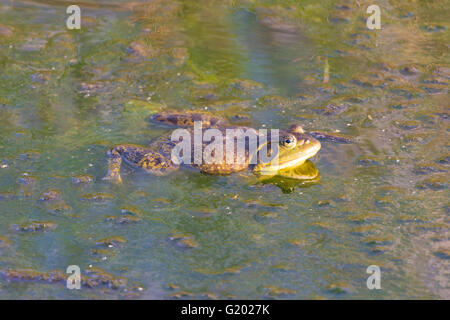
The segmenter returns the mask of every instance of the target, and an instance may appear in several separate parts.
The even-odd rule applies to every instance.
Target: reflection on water
[[[68,32],[64,24],[66,1],[0,1],[0,233],[0,298],[349,298],[449,298],[448,137],[449,28],[445,1],[421,2],[400,1],[382,4],[382,29],[374,32],[365,28],[365,2],[330,1],[273,2],[259,1],[116,1],[105,4],[94,1],[79,2],[82,10],[82,29]],[[285,129],[295,122],[319,136],[336,137],[323,142],[319,154],[303,166],[261,181],[251,175],[211,176],[183,169],[162,177],[124,169],[122,186],[100,180],[106,173],[105,151],[112,145],[131,142],[145,145],[169,131],[147,122],[149,113],[168,108],[180,110],[206,110],[241,125]],[[70,291],[64,288],[65,268],[76,263],[86,277],[82,291]],[[382,290],[367,290],[366,271],[368,265],[380,265]]]
[[[318,170],[314,164],[309,159],[303,164],[295,168],[287,169],[277,172],[277,174],[271,177],[266,177],[262,176],[258,179],[264,184],[272,184],[277,186],[285,193],[291,193],[295,191],[295,187],[307,187],[319,182],[320,180],[320,175]]]

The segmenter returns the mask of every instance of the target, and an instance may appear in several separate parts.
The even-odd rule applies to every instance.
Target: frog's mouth
[[[254,171],[259,173],[263,175],[274,174],[278,171],[290,168],[294,168],[299,166],[303,164],[307,160],[312,157],[316,155],[321,148],[321,144],[318,142],[311,146],[307,150],[303,149],[290,155],[285,155],[281,154],[281,156],[277,157],[268,163],[262,163],[255,166]],[[281,158],[281,160],[278,159]]]

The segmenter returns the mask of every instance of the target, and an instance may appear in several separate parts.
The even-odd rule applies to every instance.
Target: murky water
[[[448,84],[450,80],[449,37],[446,1],[421,2],[401,1],[380,1],[382,30],[367,30],[365,9],[374,1],[173,1],[86,1],[80,4],[82,12],[82,30],[67,30],[65,25],[67,1],[53,0],[45,1],[0,1],[0,298],[327,298],[331,299],[426,298],[450,298],[449,263],[450,258],[448,169],[449,163]],[[100,180],[106,173],[105,151],[112,145],[126,142],[145,144],[169,130],[148,123],[150,113],[167,108],[182,110],[204,110],[257,127],[284,128],[297,121],[308,131],[336,132],[356,140],[351,144],[323,143],[319,155],[312,159],[322,178],[312,183],[261,182],[250,174],[211,176],[184,170],[160,177],[124,168],[122,186]],[[65,272],[68,265],[79,265],[85,281],[81,291],[65,288]],[[367,290],[368,265],[381,266],[381,290]]]

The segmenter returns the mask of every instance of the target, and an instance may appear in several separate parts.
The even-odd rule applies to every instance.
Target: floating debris
[[[96,241],[96,245],[104,246],[109,247],[117,247],[127,242],[128,241],[124,238],[117,236],[112,236],[110,237],[104,238]]]
[[[317,131],[313,131],[308,133],[315,138],[320,140],[325,141],[336,143],[349,144],[354,143],[354,139],[341,135],[325,133]]]
[[[114,199],[114,196],[110,194],[104,193],[98,193],[94,194],[86,194],[81,197],[82,202],[83,201],[102,202],[110,201],[110,200]]]
[[[27,174],[29,173],[23,173],[22,176],[17,179],[17,182],[22,185],[25,186],[32,186],[36,184],[38,180],[36,177],[29,175]]]
[[[90,183],[94,181],[94,179],[92,176],[88,175],[80,175],[72,177],[72,183],[76,185],[82,185]]]
[[[12,243],[11,240],[6,237],[2,236],[0,236],[0,248],[2,248],[9,247],[11,244]]]
[[[142,212],[139,208],[132,206],[126,206],[120,209],[120,213],[123,215],[137,216],[138,217],[142,216]],[[157,200],[156,198],[155,200]]]
[[[10,192],[0,192],[0,201],[3,200],[9,200],[13,198],[14,196],[14,194]]]
[[[57,203],[53,203],[47,206],[47,209],[49,213],[57,215],[63,214],[71,211],[73,209],[63,201],[58,201]]]
[[[6,38],[10,37],[14,35],[14,32],[12,28],[8,26],[0,25],[0,35],[5,38]]]
[[[11,229],[18,232],[29,232],[46,231],[55,229],[58,225],[52,222],[40,222],[36,221],[36,222],[25,223],[21,224],[15,224],[11,225]]]
[[[448,176],[442,175],[438,175],[440,176],[434,176],[426,179],[416,184],[417,189],[430,189],[435,191],[448,189]]]
[[[61,196],[60,192],[57,190],[50,190],[48,191],[43,193],[39,199],[39,201],[41,201],[45,202],[59,200]]]
[[[118,216],[120,217],[113,216],[109,216],[104,219],[108,222],[112,222],[116,224],[127,224],[140,222],[142,219],[138,217],[130,216]]]
[[[170,235],[169,240],[175,243],[177,247],[179,247],[185,249],[191,249],[196,248],[199,246],[197,242],[191,237],[193,236],[182,234],[177,234],[172,236],[171,237]]]
[[[191,298],[193,297],[193,293],[191,292],[184,291],[181,291],[168,295],[168,299],[182,299]]]
[[[32,269],[7,269],[0,272],[8,281],[13,281],[41,282],[66,284],[67,280],[67,274],[65,274],[60,271],[40,272]],[[121,277],[117,277],[98,268],[91,268],[82,272],[81,279],[81,285],[89,288],[104,287],[115,289],[124,288],[127,283],[126,279]]]
[[[127,49],[128,52],[136,56],[141,57],[151,57],[157,54],[158,50],[152,46],[150,42],[146,41],[147,42],[139,41],[133,41],[129,46]]]
[[[297,292],[294,290],[279,287],[273,286],[264,286],[263,289],[265,291],[264,296],[268,298],[286,298],[296,294]]]
[[[334,283],[329,285],[325,288],[331,293],[336,294],[350,294],[355,292],[353,291],[355,291],[353,287],[345,283]]]
[[[444,166],[436,164],[437,163],[422,163],[414,166],[413,172],[416,174],[421,175],[434,173],[438,173],[445,172],[447,171]]]
[[[400,68],[400,73],[406,76],[416,75],[419,71],[415,66],[409,65],[411,66],[405,66]]]

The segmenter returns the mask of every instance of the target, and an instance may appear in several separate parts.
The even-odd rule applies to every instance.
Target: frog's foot
[[[107,152],[108,158],[108,174],[102,179],[112,181],[116,183],[121,183],[120,170],[122,159],[131,166],[136,168],[140,168],[147,172],[157,175],[162,175],[167,174],[177,169],[179,167],[173,163],[170,158],[166,157],[159,153],[145,147],[134,145],[119,145],[114,147]]]
[[[114,160],[108,159],[108,171],[107,175],[101,180],[108,180],[115,183],[119,184],[123,182],[122,181],[120,173],[120,167],[118,168],[117,169],[114,163]]]
[[[104,180],[108,180],[112,182],[120,184],[122,181],[120,173],[120,169],[122,161],[122,157],[121,155],[124,150],[123,146],[117,146],[108,151],[107,154],[108,158],[109,156],[108,163],[108,171],[106,175],[103,179]]]
[[[171,126],[182,127],[190,127],[194,126],[194,122],[201,121],[203,127],[215,127],[223,124],[227,121],[210,113],[204,112],[197,112],[187,111],[183,112],[177,111],[166,111],[155,114],[149,119],[154,122],[163,124]]]

